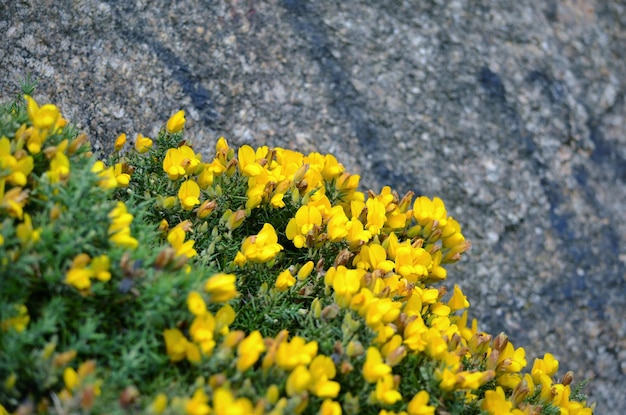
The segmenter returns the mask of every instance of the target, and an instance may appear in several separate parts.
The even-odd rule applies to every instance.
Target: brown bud
[[[333,349],[335,354],[340,355],[340,357],[344,353],[342,344],[338,339],[334,344]]]
[[[408,191],[403,197],[397,204],[398,204],[398,209],[403,213],[407,211],[411,204],[411,202],[415,194],[411,191]]]
[[[340,365],[339,372],[344,375],[350,373],[354,368],[351,363],[345,360],[343,361],[342,361]]]
[[[452,338],[448,341],[448,348],[451,352],[452,351],[457,349],[461,343],[462,337],[456,332],[452,334]]]
[[[176,250],[171,247],[167,247],[160,251],[155,260],[155,264],[154,264],[157,269],[161,269],[166,268],[169,264],[174,258],[176,254]]]
[[[491,335],[480,332],[474,334],[470,340],[469,339],[468,345],[470,352],[475,356],[479,356],[487,352],[490,343],[492,338]]]
[[[185,255],[179,255],[175,260],[172,267],[173,270],[177,270],[182,268],[187,262],[188,261],[188,257]]]
[[[335,303],[332,304],[327,306],[322,310],[321,314],[321,318],[324,320],[330,320],[334,319],[338,315],[340,311],[340,307]]]
[[[227,382],[226,376],[222,373],[218,373],[218,374],[213,375],[209,378],[208,383],[213,389],[217,389],[218,388]]]
[[[399,388],[401,382],[401,378],[399,374],[398,376],[397,374],[393,376],[394,384],[394,389],[398,390],[397,389]]]
[[[565,373],[561,382],[564,386],[570,385],[573,382],[574,378],[574,373],[571,371],[569,371]]]
[[[411,244],[412,248],[417,249],[422,247],[424,243],[424,239],[420,238],[417,237],[413,239]]]
[[[491,352],[488,356],[486,362],[486,368],[489,370],[495,370],[498,366],[498,362],[500,353],[499,351],[494,349]]]
[[[72,155],[76,153],[76,152],[87,140],[87,134],[83,133],[79,135],[69,144],[67,151],[68,155]]]
[[[325,263],[324,258],[320,258],[320,259],[315,266],[316,272],[317,270],[318,275],[321,275],[323,272]]]
[[[352,254],[349,250],[345,249],[341,251],[337,254],[337,255],[334,262],[334,267],[338,267],[338,266],[347,264],[350,259],[351,259],[352,255]]]
[[[492,347],[495,350],[499,351],[503,351],[506,347],[508,343],[508,336],[504,333],[502,332],[493,340]]]
[[[84,389],[82,395],[80,403],[81,408],[86,410],[90,410],[93,406],[95,400],[96,394],[96,392],[93,385],[87,385]]]
[[[43,148],[43,153],[44,153],[47,159],[51,159],[55,156],[57,151],[57,147],[55,146],[49,146],[44,149]]]
[[[406,348],[405,346],[400,346],[395,349],[388,354],[385,360],[385,363],[392,367],[400,363],[407,353]]]
[[[77,354],[76,350],[72,350],[61,353],[55,354],[54,358],[53,359],[53,366],[56,367],[61,367],[66,366],[69,362],[75,358]]]
[[[522,403],[527,396],[530,392],[530,389],[526,379],[523,378],[516,386],[513,391],[511,396],[511,400],[516,408],[521,403]]]
[[[441,299],[447,292],[447,288],[444,286],[440,286],[438,289],[438,299]]]
[[[120,406],[124,409],[128,409],[132,405],[137,402],[140,394],[137,388],[131,385],[125,388],[120,395],[119,400]]]

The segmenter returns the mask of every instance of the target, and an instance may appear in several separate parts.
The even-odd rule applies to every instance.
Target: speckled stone
[[[154,135],[172,113],[182,108],[187,112],[187,132],[197,148],[208,154],[221,134],[234,146],[246,143],[334,153],[350,171],[361,174],[363,187],[378,190],[385,185],[443,199],[474,245],[468,256],[450,270],[447,285],[459,284],[470,298],[474,315],[490,333],[507,332],[515,345],[526,347],[528,362],[550,350],[561,362],[560,374],[573,369],[577,379],[594,378],[587,390],[600,413],[625,413],[626,293],[626,104],[625,100],[626,6],[621,1],[569,0],[500,0],[364,1],[233,0],[228,2],[178,1],[17,1],[0,0],[0,68],[0,97],[4,102],[18,93],[18,81],[30,74],[41,83],[34,97],[41,103],[53,102],[89,136],[96,149],[108,150],[119,133]]]

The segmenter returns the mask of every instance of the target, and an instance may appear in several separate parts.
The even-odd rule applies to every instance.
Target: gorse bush
[[[469,304],[458,285],[446,285],[446,265],[459,260],[469,247],[458,222],[448,215],[442,200],[409,194],[400,197],[387,186],[378,193],[358,191],[359,176],[348,173],[333,156],[265,147],[232,149],[224,138],[217,139],[214,156],[204,161],[183,134],[185,119],[182,110],[172,116],[154,141],[140,134],[131,145],[123,134],[116,138],[113,155],[93,155],[86,136],[68,124],[53,104],[39,106],[31,96],[32,85],[25,84],[22,97],[0,108],[0,413],[51,413],[255,414],[592,414],[579,387],[573,388],[571,371],[556,379],[559,364],[549,352],[528,368],[524,348],[514,346],[503,333],[492,338],[467,317]]]

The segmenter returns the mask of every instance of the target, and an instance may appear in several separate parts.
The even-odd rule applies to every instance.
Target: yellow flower
[[[125,144],[127,140],[127,137],[125,133],[121,133],[116,139],[114,145],[114,149],[116,152],[121,150]]]
[[[210,294],[212,302],[226,302],[238,296],[238,293],[236,289],[236,276],[232,274],[219,273],[214,275],[207,280],[203,289]]]
[[[116,207],[110,212],[108,216],[111,221],[108,231],[110,241],[115,245],[126,248],[134,249],[138,246],[138,242],[135,238],[131,236],[130,229],[130,225],[133,219],[133,215],[128,212],[124,202],[117,202]]]
[[[111,277],[111,273],[109,272],[110,266],[110,258],[104,254],[97,257],[93,258],[90,265],[90,269],[92,270],[94,276],[100,281],[104,282],[109,281]]]
[[[118,187],[118,182],[115,176],[114,169],[111,167],[107,168],[103,161],[98,160],[92,165],[91,172],[95,173],[100,179],[98,183],[101,188],[106,189],[112,189]]]
[[[69,284],[82,291],[87,289],[91,286],[90,278],[94,276],[93,270],[87,266],[91,259],[87,254],[81,253],[73,259],[71,268],[66,274],[65,283]]]
[[[317,341],[311,341],[307,343],[303,337],[296,336],[289,342],[281,342],[276,351],[276,364],[283,369],[287,370],[291,370],[300,365],[308,365],[317,354],[318,349],[318,345]]]
[[[201,163],[200,156],[195,153],[191,147],[184,145],[177,148],[171,148],[167,151],[162,164],[163,169],[167,174],[170,180],[176,180],[182,176],[194,174],[200,168],[207,169]]]
[[[29,214],[23,214],[23,222],[17,225],[16,234],[23,247],[29,243],[35,243],[40,240],[41,228],[33,229],[32,222],[31,218]]]
[[[487,411],[490,414],[496,415],[505,414],[509,414],[513,406],[512,402],[508,401],[505,396],[504,391],[499,385],[495,390],[488,390],[485,392],[485,396],[481,405],[482,409]]]
[[[17,186],[24,186],[27,182],[27,177],[32,171],[34,167],[34,162],[33,157],[22,152],[21,158],[17,158],[12,154],[10,141],[7,137],[3,136],[0,139],[0,171],[5,169],[9,171],[5,177],[8,182]]]
[[[380,269],[386,273],[391,272],[394,268],[394,262],[387,259],[387,254],[384,247],[376,243],[373,243],[369,245],[363,245],[360,250],[358,255],[355,257],[354,262],[358,268],[363,268],[372,271],[376,269]]]
[[[65,386],[69,391],[73,390],[79,385],[80,381],[79,377],[77,373],[74,369],[70,367],[66,367],[64,370],[63,374],[63,378]]]
[[[185,114],[184,110],[180,110],[169,118],[167,122],[166,127],[167,132],[171,134],[175,134],[179,132],[184,128],[185,122]]]
[[[332,381],[336,374],[336,369],[332,359],[326,356],[319,355],[314,358],[309,367],[309,371],[312,377],[312,381],[309,386],[309,389],[312,393],[321,398],[335,398],[339,393],[340,389],[340,385],[338,382]]]
[[[22,219],[23,215],[23,208],[28,200],[28,190],[24,190],[20,187],[14,187],[5,193],[5,179],[0,177],[0,208],[6,210],[10,216]]]
[[[199,292],[195,291],[190,291],[187,297],[187,305],[190,312],[196,316],[200,316],[208,312],[207,306],[202,296]]]
[[[113,167],[114,176],[117,183],[117,187],[119,187],[123,188],[128,187],[131,178],[130,174],[126,173],[123,173],[123,167],[122,163],[116,163]]]
[[[30,316],[28,314],[27,306],[23,305],[17,305],[14,307],[18,310],[18,315],[14,317],[9,318],[0,322],[0,328],[3,331],[7,331],[11,328],[14,328],[17,332],[21,332],[25,329],[28,324],[30,320]]]
[[[429,401],[429,395],[427,391],[422,390],[415,395],[409,403],[407,407],[407,411],[409,415],[434,415],[435,407],[428,405]]]
[[[186,236],[185,230],[181,227],[177,226],[168,233],[167,239],[170,244],[176,251],[176,256],[185,255],[188,259],[198,254],[193,247],[196,241],[192,240],[184,241]]]
[[[363,244],[367,242],[371,239],[372,235],[369,231],[364,229],[362,222],[358,218],[354,218],[346,223],[347,234],[345,238],[350,244],[350,249],[355,249]]]
[[[413,216],[421,227],[433,227],[433,222],[437,222],[437,225],[442,227],[446,225],[447,214],[444,203],[440,198],[436,197],[431,200],[427,197],[421,196],[415,199],[413,207]]]
[[[253,406],[249,399],[243,397],[235,399],[230,390],[222,387],[216,389],[213,395],[213,410],[215,411],[215,415],[248,415],[253,414]]]
[[[344,308],[349,304],[352,297],[355,294],[359,291],[362,277],[366,274],[366,271],[362,269],[347,269],[345,266],[341,265],[337,267],[331,267],[327,272],[325,276],[325,284],[332,287],[334,289],[337,303]]]
[[[210,414],[211,410],[208,404],[208,397],[202,388],[198,388],[194,393],[191,399],[186,402],[185,407],[185,413],[188,415],[206,415]]]
[[[178,195],[179,200],[184,210],[190,210],[197,205],[200,204],[199,195],[200,197],[200,189],[197,183],[193,180],[189,179],[182,183],[179,190]]]
[[[263,170],[263,166],[256,162],[256,154],[253,148],[247,145],[244,145],[239,148],[238,153],[238,166],[241,173],[248,177],[253,177],[259,175]]]
[[[167,407],[167,396],[163,393],[159,393],[149,406],[149,412],[153,414],[159,415],[163,413]]]
[[[257,362],[261,354],[265,349],[264,339],[263,338],[259,331],[255,330],[242,341],[239,344],[237,350],[238,357],[237,362],[237,369],[241,372],[245,371]]]
[[[34,99],[28,95],[24,95],[24,97],[27,102],[27,108],[28,116],[34,127],[40,129],[49,129],[55,126],[60,117],[60,112],[56,106],[51,104],[46,104],[40,107],[38,105]]]
[[[278,241],[276,232],[273,226],[266,222],[260,232],[256,235],[251,236],[245,239],[243,243],[240,251],[247,261],[262,263],[272,260],[283,248],[277,241]]]
[[[276,289],[280,291],[285,291],[291,287],[295,284],[296,280],[289,270],[287,269],[281,272],[278,276],[276,280],[275,285]]]
[[[229,332],[229,328],[228,326],[234,322],[236,315],[235,311],[228,303],[219,309],[216,314],[215,319],[216,323],[215,328],[215,332],[226,336]]]
[[[370,383],[374,383],[381,379],[385,376],[391,373],[391,367],[383,362],[382,357],[379,350],[375,347],[369,347],[366,356],[366,360],[363,366],[363,376],[366,381]]]
[[[68,178],[70,171],[70,164],[69,160],[65,154],[59,151],[57,151],[54,156],[50,161],[50,166],[48,172],[46,173],[51,183],[56,183],[64,181]]]
[[[325,399],[320,407],[320,409],[318,413],[318,415],[342,415],[342,409],[340,403],[329,399]]]
[[[376,402],[387,405],[391,405],[402,399],[402,395],[395,388],[393,375],[389,374],[385,374],[382,378],[378,380],[376,384],[376,388],[374,394]]]
[[[299,365],[291,372],[287,379],[286,388],[287,394],[290,396],[298,395],[306,390],[312,378],[310,373],[304,365]]]
[[[210,354],[215,346],[214,334],[216,327],[216,321],[214,317],[209,311],[205,313],[197,316],[194,320],[189,330],[189,332],[194,342],[198,344],[203,354],[208,355]]]
[[[518,373],[526,366],[527,362],[525,358],[525,351],[522,347],[515,349],[512,343],[508,342],[504,350],[502,350],[499,356],[498,361],[498,371],[505,371],[511,373]]]
[[[164,338],[166,347],[166,352],[169,357],[171,361],[175,362],[183,360],[187,354],[188,345],[189,341],[185,337],[180,330],[176,329],[166,329],[163,333]]]
[[[546,375],[550,377],[554,375],[558,371],[559,363],[554,357],[551,353],[545,353],[543,359],[535,358],[531,372],[533,381],[536,383],[540,383],[541,375]]]
[[[141,153],[145,153],[149,151],[153,144],[153,142],[150,138],[146,137],[139,133],[135,141],[135,148],[137,152]]]
[[[298,209],[294,218],[289,220],[286,230],[286,235],[289,240],[292,240],[297,249],[306,246],[306,239],[308,234],[313,231],[315,227],[321,227],[322,223],[322,217],[318,207],[305,205]]]
[[[474,372],[463,371],[456,374],[458,388],[463,389],[469,389],[476,390],[494,377],[494,371],[488,371],[482,372],[478,371]]]
[[[378,200],[371,198],[367,200],[366,205],[367,212],[366,219],[367,219],[366,228],[372,235],[378,235],[385,224],[387,219],[386,214],[386,209],[384,204]]]

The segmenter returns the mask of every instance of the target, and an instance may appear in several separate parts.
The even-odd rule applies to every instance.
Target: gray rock
[[[169,116],[182,107],[188,114],[187,132],[198,148],[209,154],[216,138],[223,134],[234,146],[246,143],[334,153],[350,171],[361,174],[363,186],[377,190],[383,185],[443,198],[473,244],[469,256],[450,270],[449,282],[462,286],[484,331],[507,332],[515,345],[526,347],[529,363],[549,350],[561,361],[561,374],[571,368],[579,380],[592,376],[589,392],[600,413],[626,413],[624,358],[626,347],[626,221],[626,110],[625,93],[626,7],[623,2],[507,0],[305,2],[296,0],[202,2],[198,0],[135,2],[108,0],[17,2],[0,0],[0,66],[5,73],[0,80],[0,96],[4,102],[18,91],[17,81],[29,73],[41,82],[35,99],[58,104],[64,115],[86,131],[97,149],[110,149],[118,133],[155,135]]]

